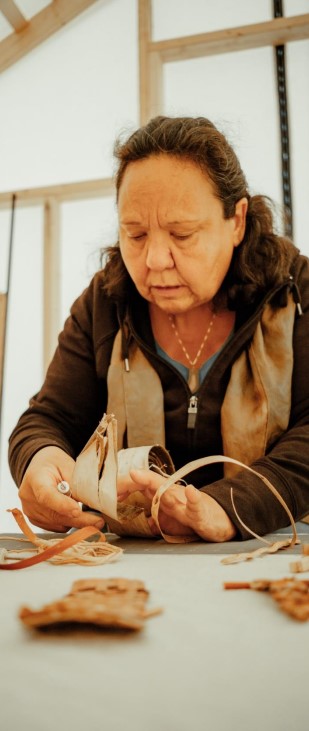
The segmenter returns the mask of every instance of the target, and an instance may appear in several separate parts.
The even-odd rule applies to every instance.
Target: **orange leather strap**
[[[67,549],[95,534],[100,533],[100,530],[91,526],[87,526],[77,530],[64,538],[59,540],[59,542],[49,547],[37,554],[31,557],[10,563],[0,563],[0,570],[15,570],[29,567],[49,559],[58,554],[62,553]]]

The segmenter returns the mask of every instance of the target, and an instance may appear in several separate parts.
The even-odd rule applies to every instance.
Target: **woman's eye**
[[[190,233],[184,234],[172,233],[172,235],[176,240],[180,240],[180,241],[189,239],[192,234]]]
[[[143,233],[139,234],[132,235],[134,234],[129,235],[129,237],[130,239],[138,241],[144,238],[145,234]]]

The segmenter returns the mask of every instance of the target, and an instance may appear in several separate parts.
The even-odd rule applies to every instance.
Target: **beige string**
[[[113,560],[122,554],[124,550],[107,542],[105,536],[100,533],[99,529],[92,526],[87,526],[78,530],[64,538],[47,540],[39,538],[31,529],[27,523],[20,509],[15,508],[7,511],[12,513],[16,521],[26,537],[13,539],[23,542],[27,540],[34,544],[35,548],[16,550],[11,551],[7,549],[1,552],[0,569],[8,570],[25,568],[46,560],[53,563],[89,565],[100,564]],[[94,542],[89,542],[85,539],[99,533],[99,539]],[[28,558],[17,555],[36,551],[35,555]],[[7,563],[13,558],[18,559],[13,563]],[[2,540],[9,537],[1,536]]]

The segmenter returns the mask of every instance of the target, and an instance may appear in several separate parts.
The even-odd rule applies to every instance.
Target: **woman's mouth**
[[[156,285],[149,287],[152,292],[152,293],[157,294],[161,296],[166,297],[176,296],[182,292],[184,288],[184,285]]]

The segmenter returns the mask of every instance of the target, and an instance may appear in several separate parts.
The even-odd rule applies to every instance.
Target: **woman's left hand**
[[[212,497],[198,490],[192,485],[184,486],[177,484],[172,486],[161,496],[160,503],[159,520],[162,531],[171,535],[192,535],[196,534],[205,541],[214,542],[223,542],[232,539],[237,532],[234,525],[225,511]],[[159,487],[165,482],[165,478],[150,470],[132,470],[129,478],[121,478],[118,484],[118,500],[122,500],[130,494],[138,490],[143,493],[151,502]],[[154,535],[161,535],[153,519],[149,518],[149,522]]]

